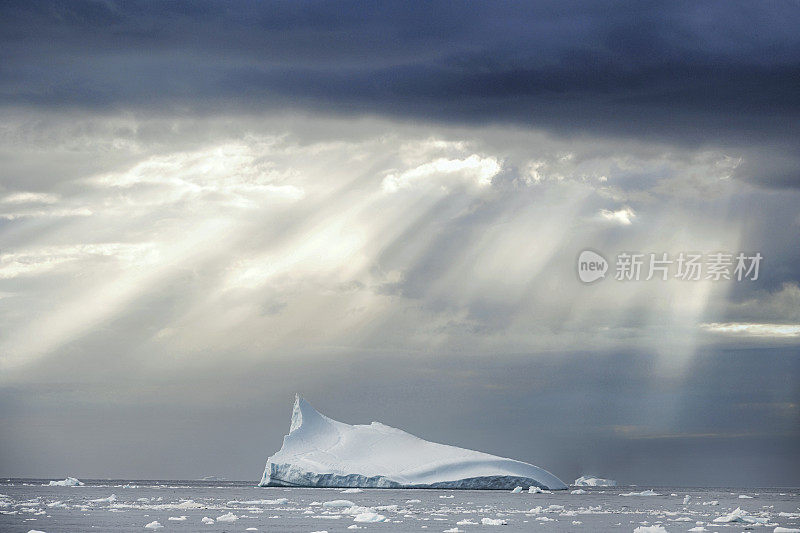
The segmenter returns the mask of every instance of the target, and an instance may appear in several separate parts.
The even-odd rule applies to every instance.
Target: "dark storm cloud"
[[[5,103],[94,106],[187,106],[197,111],[224,106],[292,106],[436,118],[449,121],[511,121],[569,132],[577,130],[605,131],[617,134],[662,136],[688,141],[777,139],[798,133],[800,74],[800,8],[794,1],[758,4],[722,2],[690,3],[546,2],[533,5],[509,3],[431,3],[410,10],[407,3],[107,2],[20,2],[3,5],[1,26],[3,57],[1,90]],[[781,163],[774,179],[781,186],[797,177]]]

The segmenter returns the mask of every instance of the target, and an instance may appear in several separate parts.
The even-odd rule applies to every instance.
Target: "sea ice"
[[[517,486],[534,486],[547,489],[567,489],[566,485],[554,475],[534,465],[481,452],[426,441],[401,430],[376,422],[366,425],[349,425],[331,419],[321,414],[298,395],[295,400],[289,434],[285,436],[282,448],[269,458],[260,485],[266,486],[367,487],[394,488],[412,488],[512,489]]]
[[[216,520],[218,522],[233,522],[237,520],[238,520],[238,516],[237,516],[231,512],[227,513],[217,517]]]
[[[382,522],[386,520],[386,516],[371,511],[367,511],[358,514],[353,518],[354,522],[365,522],[367,523]]]
[[[752,516],[745,511],[738,507],[736,509],[727,515],[725,515],[718,517],[713,520],[714,523],[733,523],[738,522],[742,523],[763,524],[767,524],[769,519],[765,518]]]
[[[327,501],[322,504],[323,507],[331,508],[342,507],[349,508],[347,507],[352,507],[355,505],[352,501],[346,500],[334,500],[330,501]]]

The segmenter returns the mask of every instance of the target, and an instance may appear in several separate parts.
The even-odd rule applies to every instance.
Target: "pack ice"
[[[560,479],[543,469],[524,462],[457,447],[426,441],[401,430],[376,422],[366,425],[350,425],[330,419],[317,411],[298,394],[294,404],[289,435],[285,435],[282,448],[268,459],[260,486],[345,487],[479,489],[512,489],[517,486],[533,486],[545,489],[559,490],[568,488]]]

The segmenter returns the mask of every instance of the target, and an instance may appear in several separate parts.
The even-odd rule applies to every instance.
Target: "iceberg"
[[[575,480],[573,484],[575,486],[601,486],[608,487],[617,485],[617,482],[614,480],[598,478],[593,476],[587,476],[582,476]]]
[[[401,430],[376,422],[366,425],[350,425],[330,419],[317,411],[298,394],[294,403],[289,434],[285,436],[280,450],[268,458],[260,486],[271,486],[394,488],[492,489],[511,490],[518,486],[531,486],[543,489],[562,490],[568,487],[561,480],[546,470],[524,462],[448,445],[429,442]]]
[[[48,486],[81,486],[85,484],[74,477],[67,477],[66,479],[58,481],[50,481]]]

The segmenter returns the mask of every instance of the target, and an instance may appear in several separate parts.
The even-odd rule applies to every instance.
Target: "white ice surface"
[[[537,486],[548,489],[567,489],[566,485],[554,475],[534,465],[481,452],[426,441],[401,430],[376,422],[366,425],[350,425],[333,420],[319,413],[301,397],[296,396],[289,434],[285,436],[281,450],[268,458],[261,485],[344,487],[418,487],[496,489],[512,489],[516,486]]]
[[[592,476],[582,476],[574,481],[573,485],[578,486],[616,486],[617,482],[614,480],[600,478]]]
[[[82,486],[83,482],[79,481],[77,478],[71,477],[67,477],[66,479],[58,481],[50,481],[48,486]]]

